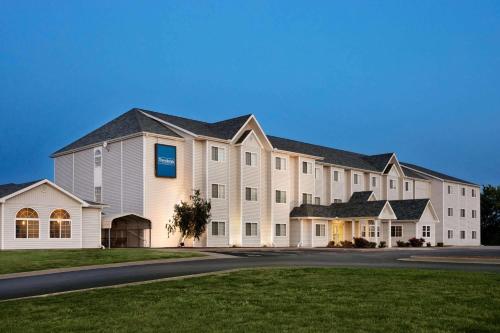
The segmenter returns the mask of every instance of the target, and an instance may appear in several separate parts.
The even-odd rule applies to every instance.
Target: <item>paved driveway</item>
[[[419,268],[473,271],[487,271],[500,273],[500,265],[453,263],[412,262],[397,260],[414,256],[430,256],[443,257],[447,256],[490,257],[500,257],[500,247],[483,247],[479,248],[437,248],[377,250],[315,249],[208,249],[208,251],[231,255],[233,258],[226,258],[207,260],[196,260],[181,262],[95,269],[16,278],[0,280],[0,300],[31,296],[98,287],[108,286],[196,274],[206,273],[241,268],[268,267],[272,266],[291,267],[305,266],[318,267],[363,267],[386,268]]]

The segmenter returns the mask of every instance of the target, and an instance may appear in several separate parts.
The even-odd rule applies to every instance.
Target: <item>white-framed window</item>
[[[342,199],[333,199],[333,203],[342,203]]]
[[[390,184],[390,189],[396,189],[396,183],[394,179],[390,179],[389,186]]]
[[[256,166],[257,164],[257,154],[252,152],[245,152],[245,164],[248,166]]]
[[[460,216],[461,218],[465,218],[466,217],[466,213],[465,209],[460,209]]]
[[[71,238],[71,219],[70,215],[66,210],[62,209],[57,209],[52,212],[50,217],[49,236],[51,238]]]
[[[320,197],[314,197],[314,203],[315,205],[319,205],[321,204],[321,200]]]
[[[312,204],[312,194],[304,193],[303,192],[302,199],[302,203],[305,204]]]
[[[213,146],[211,148],[211,159],[212,161],[221,162],[225,160],[225,149],[221,147]]]
[[[94,201],[98,203],[101,203],[102,201],[102,187],[100,186],[95,186],[94,189]]]
[[[276,224],[275,227],[275,236],[280,237],[286,236],[286,224]]]
[[[326,234],[326,225],[324,224],[316,224],[315,230],[316,232],[316,236],[319,237],[324,237]]]
[[[245,222],[245,235],[250,237],[251,236],[257,236],[258,234],[258,223],[251,222],[247,222],[246,224]]]
[[[333,172],[333,180],[336,182],[340,181],[339,180],[339,171],[335,170]]]
[[[34,209],[30,208],[23,208],[17,212],[15,221],[16,225],[16,238],[39,238],[39,218],[38,214]]]
[[[477,239],[477,232],[476,231],[472,231],[471,236],[472,239]]]
[[[217,199],[225,199],[225,185],[219,184],[212,184],[212,193],[211,197]]]
[[[475,189],[471,189],[471,193],[472,197],[476,197],[476,190]]]
[[[460,237],[461,239],[465,239],[466,237],[466,233],[463,229],[461,232],[460,230]]]
[[[315,168],[315,179],[319,179],[320,177],[320,168]]]
[[[276,190],[275,193],[276,198],[275,199],[276,203],[286,203],[286,191]]]
[[[94,167],[97,168],[101,167],[102,163],[102,153],[101,149],[96,149],[94,152]]]
[[[256,201],[258,200],[257,195],[257,188],[247,187],[245,189],[245,200],[250,201]]]
[[[363,225],[361,229],[361,235],[362,237],[366,237],[366,225]]]
[[[374,221],[368,221],[369,231],[369,237],[375,237],[375,226]]]
[[[410,184],[407,180],[405,183],[405,191],[408,192],[410,187]]]
[[[431,226],[427,225],[423,225],[425,226],[422,226],[422,236],[423,238],[427,238],[431,237]]]
[[[356,173],[354,173],[353,176],[353,183],[357,185],[358,183],[359,185],[359,175]]]
[[[377,178],[373,176],[372,179],[372,187],[376,187],[377,185]]]
[[[448,208],[448,215],[449,217],[453,216],[453,208]]]
[[[448,194],[452,194],[453,193],[452,188],[452,187],[453,186],[449,185],[448,184],[447,189]]]
[[[279,157],[275,157],[275,169],[278,170],[286,170],[286,158]]]
[[[225,236],[225,227],[226,223],[221,221],[213,221],[211,222],[212,228],[211,227],[212,232],[212,236]]]
[[[462,196],[465,196],[466,194],[466,189],[467,188],[463,187],[461,189]]]
[[[453,230],[448,230],[447,233],[448,239],[453,239]]]
[[[402,226],[391,226],[391,237],[402,237]]]
[[[473,218],[477,218],[477,211],[476,210],[472,210],[471,213],[471,217]]]
[[[303,161],[302,164],[302,173],[305,174],[312,174],[312,163],[310,162]]]

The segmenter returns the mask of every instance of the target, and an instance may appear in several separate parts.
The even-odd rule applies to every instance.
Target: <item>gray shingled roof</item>
[[[404,173],[407,177],[415,178],[419,179],[428,180],[428,178],[427,178],[421,174],[417,172],[410,169],[409,169],[403,165],[401,165]]]
[[[371,164],[378,170],[382,172],[386,167],[389,162],[390,158],[392,157],[393,153],[387,153],[383,154],[374,155],[366,156],[362,157]]]
[[[396,216],[398,220],[419,220],[421,217],[430,199],[413,199],[411,200],[390,200],[389,202],[394,211]]]
[[[147,110],[141,110],[144,112],[174,125],[182,128],[195,134],[228,140],[233,138],[238,131],[252,115],[250,114],[213,123],[209,123],[201,121],[170,115]]]
[[[65,152],[110,140],[142,132],[146,132],[176,137],[182,137],[164,125],[152,119],[141,113],[139,109],[132,109],[102,126],[79,139],[57,151],[52,154],[52,156]]]
[[[380,215],[387,201],[383,200],[377,201],[354,202],[340,203],[335,203],[328,206],[322,205],[303,204],[299,207],[295,207],[290,214],[290,217],[311,217],[336,218],[376,217]]]
[[[406,166],[408,167],[435,177],[445,180],[450,180],[448,181],[463,183],[478,186],[480,185],[478,185],[468,181],[454,177],[435,171],[409,163],[403,162],[401,162],[401,165]]]
[[[356,202],[367,202],[370,197],[373,193],[373,191],[361,191],[357,192],[354,192],[349,200],[349,202],[353,203]]]
[[[242,143],[251,132],[251,130],[246,130],[239,138],[236,142],[236,144],[238,144]]]
[[[368,155],[364,155],[347,151],[311,144],[288,139],[267,135],[268,138],[274,147],[281,150],[294,152],[314,156],[323,157],[325,162],[327,163],[361,169],[372,171],[381,172],[376,166],[367,161]]]
[[[19,184],[12,183],[0,185],[0,198],[2,198],[21,190],[41,181],[42,180],[35,180],[37,181],[33,181]]]

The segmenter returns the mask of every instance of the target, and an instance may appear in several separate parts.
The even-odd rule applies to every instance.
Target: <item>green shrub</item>
[[[328,248],[332,248],[335,247],[335,242],[333,241],[329,241],[327,245]]]
[[[400,247],[409,247],[410,245],[410,243],[409,242],[405,242],[400,240],[397,241],[397,246]]]
[[[409,238],[409,242],[412,247],[422,247],[425,242],[426,241],[422,238],[418,239],[414,237],[410,239]]]
[[[341,246],[341,247],[346,248],[351,248],[353,247],[353,243],[349,241],[342,241],[340,242]]]
[[[354,247],[357,248],[368,248],[369,246],[369,241],[361,237],[357,238],[354,238]]]
[[[368,247],[371,248],[376,248],[377,244],[378,243],[373,242],[369,242]]]
[[[380,241],[379,246],[379,248],[385,248],[386,246],[386,242],[384,241]]]
[[[443,247],[444,246],[443,242],[438,242],[437,245],[437,247]]]
[[[426,245],[427,247],[431,247],[431,243],[429,242],[427,242]]]

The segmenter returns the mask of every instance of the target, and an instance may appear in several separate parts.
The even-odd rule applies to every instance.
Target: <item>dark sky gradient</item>
[[[119,1],[3,1],[0,5],[0,183],[53,177],[53,165],[49,154],[133,107],[139,107],[209,121],[214,121],[254,112],[266,133],[368,154],[395,151],[401,161],[411,162],[482,184],[500,184],[500,1],[324,1]]]

